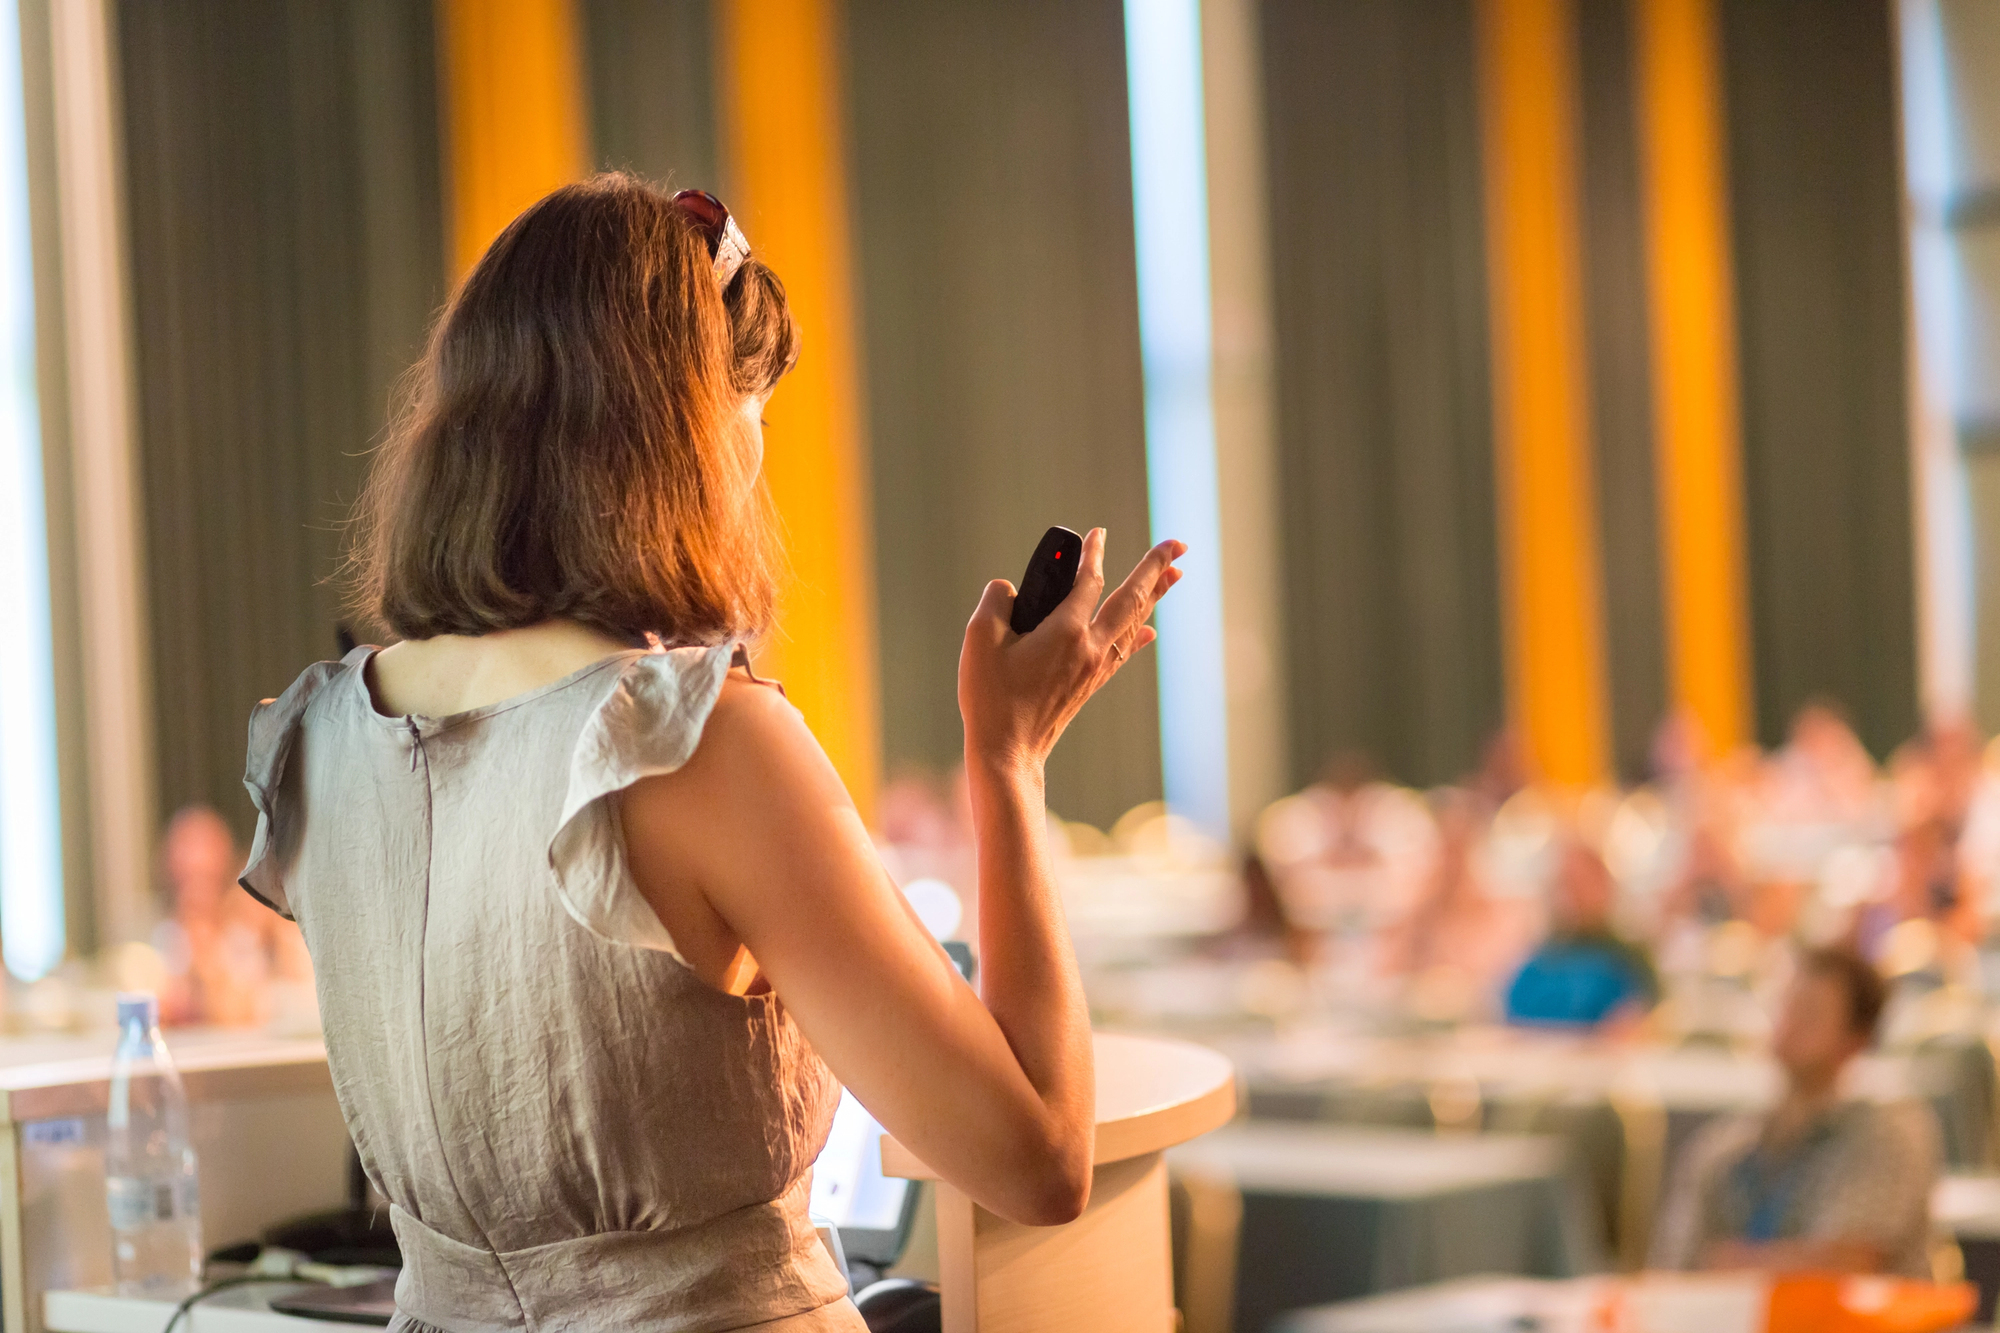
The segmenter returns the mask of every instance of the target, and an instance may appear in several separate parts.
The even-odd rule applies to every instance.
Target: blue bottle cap
[[[158,1025],[158,1002],[156,994],[145,992],[121,992],[116,996],[117,1024],[121,1032],[136,1021],[148,1030]]]

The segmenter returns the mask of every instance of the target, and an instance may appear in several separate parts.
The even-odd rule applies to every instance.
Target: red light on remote
[[[1060,560],[1062,557],[1062,551],[1058,551],[1054,553],[1053,558],[1056,560]]]

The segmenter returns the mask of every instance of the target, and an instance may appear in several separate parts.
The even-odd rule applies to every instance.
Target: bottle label
[[[107,1202],[111,1225],[114,1231],[138,1230],[157,1223],[195,1215],[198,1208],[195,1179],[189,1177],[149,1179],[124,1177],[114,1177],[107,1180]]]
[[[85,1140],[85,1125],[80,1117],[30,1122],[23,1127],[23,1141],[27,1146],[44,1147],[75,1146],[82,1145]]]

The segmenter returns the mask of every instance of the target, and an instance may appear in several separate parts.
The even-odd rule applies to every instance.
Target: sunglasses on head
[[[724,204],[715,195],[703,190],[681,190],[672,196],[671,204],[693,222],[706,240],[719,286],[726,289],[750,253],[749,243]]]

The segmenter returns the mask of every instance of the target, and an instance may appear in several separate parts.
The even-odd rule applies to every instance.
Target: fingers
[[[1088,624],[1104,587],[1103,559],[1106,541],[1106,530],[1100,526],[1091,529],[1084,537],[1077,575],[1072,590],[1057,610],[1076,617],[1081,623]]]
[[[1142,624],[1123,638],[1115,639],[1107,646],[1104,664],[1105,669],[1103,679],[1107,680],[1121,669],[1141,651],[1157,640],[1157,633],[1152,627]]]
[[[968,625],[968,632],[982,628],[997,632],[1007,632],[1016,590],[1009,580],[995,579],[986,586]]]
[[[1184,543],[1171,539],[1154,546],[1099,609],[1093,623],[1109,637],[1121,642],[1150,614],[1153,604],[1178,580],[1179,572],[1172,563],[1187,551]]]
[[[1117,673],[1133,656],[1157,640],[1158,632],[1145,623],[1153,608],[1183,576],[1183,571],[1168,562],[1146,590],[1137,609],[1136,619],[1122,625],[1114,618],[1121,610],[1108,601],[1099,618],[1099,623],[1108,627],[1111,636],[1107,651],[1105,680]],[[1183,544],[1170,541],[1155,548],[1120,588],[1120,595],[1137,586],[1155,553],[1165,552],[1170,562],[1186,549]]]

